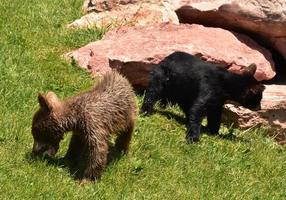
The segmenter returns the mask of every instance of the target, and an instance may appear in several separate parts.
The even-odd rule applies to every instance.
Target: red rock
[[[177,9],[177,12],[180,22],[187,23],[195,23],[213,27],[219,27],[231,30],[250,33],[255,35],[256,38],[267,45],[272,47],[282,54],[286,60],[286,0],[251,0],[247,1],[231,0],[171,0]]]
[[[149,72],[154,66],[168,55],[175,51],[184,51],[202,58],[210,62],[223,64],[228,68],[239,73],[240,69],[252,63],[256,63],[258,68],[255,76],[257,80],[267,80],[272,78],[275,74],[271,55],[268,50],[264,49],[248,37],[244,35],[235,33],[218,28],[209,28],[199,25],[195,25],[182,24],[178,25],[172,24],[163,24],[154,26],[138,27],[125,27],[108,32],[102,40],[91,43],[79,49],[69,53],[67,57],[72,57],[82,68],[88,68],[94,75],[103,74],[111,68],[119,68],[123,74],[127,77],[134,86],[145,87],[148,85],[148,76]]]
[[[231,104],[226,104],[224,110],[222,119],[224,123],[229,124],[233,124],[233,126],[238,128],[245,129],[262,126],[267,128],[271,128],[269,131],[270,135],[277,140],[280,144],[286,144],[286,117],[285,113],[286,107],[286,85],[266,85],[266,88],[263,94],[263,98],[261,104],[261,110],[256,112],[245,108],[244,107]]]
[[[112,28],[125,25],[132,26],[138,26],[155,24],[163,22],[171,22],[177,24],[179,23],[177,16],[170,4],[166,2],[158,3],[145,3],[139,2],[141,3],[132,3],[125,5],[119,5],[112,7],[112,4],[110,9],[103,10],[102,12],[92,12],[71,23],[66,26],[69,28],[81,28],[104,27]]]

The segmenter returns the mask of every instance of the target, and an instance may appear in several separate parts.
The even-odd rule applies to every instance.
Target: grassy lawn
[[[67,148],[69,136],[66,137],[54,162],[32,159],[30,154],[33,140],[31,134],[31,119],[38,106],[37,99],[38,92],[55,91],[62,99],[92,87],[93,83],[88,74],[82,70],[65,62],[61,57],[63,53],[98,39],[102,36],[102,32],[97,30],[67,30],[64,25],[81,16],[80,10],[83,0],[47,0],[43,1],[27,0],[18,1],[12,0],[3,0],[0,4],[0,178],[0,199],[131,199],[168,199],[172,200],[191,199],[286,199],[286,149],[276,144],[269,138],[262,135],[263,130],[253,130],[244,132],[237,130],[232,130],[234,136],[230,137],[226,128],[221,129],[222,135],[215,137],[203,135],[200,143],[193,145],[186,145],[184,138],[185,126],[179,121],[158,113],[149,118],[140,116],[138,120],[129,155],[123,157],[108,166],[100,182],[95,184],[80,186],[68,169],[62,165],[59,159],[63,156]],[[182,116],[181,112],[175,107],[171,107],[168,111]],[[138,97],[139,105],[143,97]]]

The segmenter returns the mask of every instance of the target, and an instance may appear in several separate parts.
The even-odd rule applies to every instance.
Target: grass
[[[30,156],[33,140],[31,134],[31,119],[38,106],[37,99],[38,92],[54,91],[62,98],[73,95],[92,86],[93,82],[87,73],[65,62],[60,56],[65,52],[101,38],[103,32],[99,30],[67,30],[64,25],[81,16],[80,8],[83,0],[47,0],[43,1],[25,0],[20,1],[6,0],[0,3],[0,127],[0,189],[1,199],[176,199],[286,199],[286,153],[285,148],[276,144],[269,138],[262,135],[262,130],[252,130],[245,132],[233,129],[234,136],[229,137],[228,128],[223,128],[221,136],[212,137],[203,135],[200,143],[193,145],[187,145],[184,140],[185,127],[179,121],[158,113],[149,118],[140,116],[138,120],[132,143],[130,154],[109,165],[99,183],[79,186],[68,169],[64,167],[58,159],[63,156],[67,148],[69,136],[65,138],[55,161],[51,162],[42,159],[34,160]],[[182,115],[176,106],[167,111]],[[143,97],[138,97],[139,104]]]

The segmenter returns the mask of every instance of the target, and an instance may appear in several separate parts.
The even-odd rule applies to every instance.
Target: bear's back
[[[83,113],[85,117],[84,118],[91,122],[96,121],[96,123],[106,123],[110,124],[120,122],[125,120],[126,116],[132,115],[136,115],[137,107],[134,93],[132,87],[127,79],[114,70],[104,76],[102,80],[90,91],[86,93],[81,96],[83,105],[81,107]]]
[[[164,68],[167,73],[169,72],[171,76],[176,76],[174,77],[180,76],[184,81],[184,77],[186,77],[186,81],[195,80],[200,80],[207,77],[207,78],[211,76],[214,77],[211,79],[216,79],[219,75],[224,74],[225,70],[215,64],[209,63],[198,58],[194,56],[184,52],[173,52],[175,53],[171,54],[164,59],[159,65],[163,68]]]
[[[217,86],[220,90],[221,89],[220,85],[222,85],[223,79],[226,73],[228,72],[217,65],[205,62],[196,57],[186,53],[182,52],[175,52],[167,56],[164,60],[159,63],[159,67],[154,70],[161,71],[167,78],[168,76],[165,86],[168,90],[165,90],[165,96],[170,98],[170,100],[174,99],[174,101],[190,101],[195,98],[199,92],[203,92],[204,89],[208,89],[213,88],[214,91]]]

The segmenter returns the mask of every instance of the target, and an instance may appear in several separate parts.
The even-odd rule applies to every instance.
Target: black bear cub
[[[186,116],[187,122],[187,129],[186,138],[188,142],[195,142],[199,141],[202,120],[206,115],[207,119],[207,131],[211,134],[218,134],[221,121],[222,108],[226,100],[230,100],[238,102],[243,106],[250,109],[255,109],[260,108],[260,104],[262,97],[264,86],[256,80],[253,76],[256,70],[256,65],[252,64],[246,68],[241,75],[232,73],[216,65],[201,60],[189,54],[182,52],[174,52],[161,61],[150,73],[150,83],[145,95],[144,101],[140,112],[147,115],[151,115],[155,102],[159,100],[164,107],[168,102],[173,103],[177,103]]]

